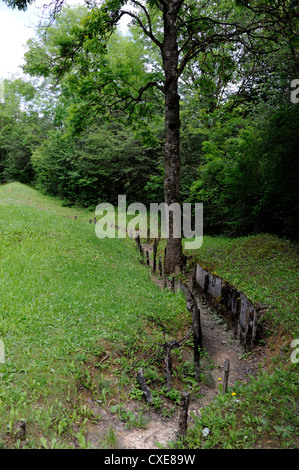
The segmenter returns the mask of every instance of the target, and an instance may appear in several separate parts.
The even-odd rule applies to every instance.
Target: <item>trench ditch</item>
[[[200,383],[200,399],[191,395],[188,410],[188,425],[192,425],[192,421],[197,418],[219,393],[223,393],[220,386],[223,382],[225,377],[225,362],[229,361],[228,389],[238,382],[246,383],[256,374],[265,357],[265,348],[257,344],[259,336],[259,323],[263,310],[257,308],[240,292],[223,279],[210,273],[198,264],[195,265],[193,273],[189,273],[186,280],[177,282],[175,278],[166,279],[163,272],[161,259],[157,259],[155,253],[157,246],[150,243],[141,243],[137,238],[137,247],[142,257],[141,261],[147,264],[151,272],[152,281],[156,283],[162,289],[182,290],[186,299],[187,308],[190,309],[190,292],[195,301],[200,315],[201,337],[202,346],[214,367],[210,371],[210,380],[208,384]],[[94,447],[98,447],[107,433],[107,429],[113,429],[115,439],[114,448],[123,449],[149,449],[168,448],[177,438],[180,416],[180,405],[171,417],[164,417],[159,413],[147,408],[144,414],[146,421],[144,428],[128,428],[124,422],[115,414],[94,402],[90,396],[86,396],[86,402],[96,415],[101,417],[98,423],[89,425],[86,438]],[[140,410],[140,405],[133,401],[127,404],[127,409],[133,412]]]

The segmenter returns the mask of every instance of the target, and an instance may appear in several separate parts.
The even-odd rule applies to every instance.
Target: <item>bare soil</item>
[[[203,346],[215,367],[210,371],[212,379],[208,386],[202,385],[200,391],[202,399],[190,399],[188,424],[192,422],[194,416],[200,416],[202,409],[210,404],[217,394],[221,393],[218,386],[224,379],[223,365],[225,360],[230,359],[230,370],[228,383],[229,387],[238,381],[245,383],[256,373],[259,363],[263,361],[264,353],[262,348],[258,347],[248,356],[244,355],[244,351],[239,342],[232,338],[231,332],[219,320],[212,311],[200,305],[201,321],[203,336]],[[147,449],[168,448],[170,442],[176,439],[178,424],[179,411],[171,418],[164,418],[157,413],[146,411],[145,416],[148,421],[145,429],[128,429],[117,415],[104,408],[100,408],[92,399],[87,397],[87,404],[100,419],[97,424],[90,425],[86,439],[95,447],[103,446],[108,430],[113,429],[116,440],[113,447],[120,449]],[[128,406],[133,411],[138,410],[139,404],[132,403]],[[106,442],[106,446],[113,446],[112,442]]]

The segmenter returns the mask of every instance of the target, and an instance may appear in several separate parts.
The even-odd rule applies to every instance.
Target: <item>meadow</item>
[[[139,255],[132,240],[98,239],[95,234],[95,225],[88,222],[95,215],[83,210],[63,207],[58,199],[47,197],[28,187],[17,183],[13,183],[0,187],[0,336],[5,346],[5,363],[1,364],[0,403],[1,440],[4,446],[16,446],[15,426],[18,421],[27,420],[27,447],[51,446],[52,440],[56,446],[73,446],[77,435],[84,435],[84,413],[80,415],[81,405],[78,384],[91,389],[91,373],[88,366],[91,362],[98,375],[98,383],[94,386],[100,397],[104,389],[121,397],[122,388],[121,380],[111,379],[109,384],[104,387],[99,384],[101,373],[101,360],[108,355],[117,360],[120,375],[135,353],[141,353],[157,341],[163,341],[162,332],[152,326],[154,314],[162,322],[169,324],[169,334],[174,336],[188,323],[184,298],[171,292],[160,290],[150,279],[150,272],[139,261]],[[72,432],[75,425],[77,433]]]

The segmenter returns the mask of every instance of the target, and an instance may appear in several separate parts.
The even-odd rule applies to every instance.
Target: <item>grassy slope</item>
[[[34,190],[17,183],[10,184],[0,187],[0,334],[5,346],[5,364],[0,364],[0,439],[6,446],[38,447],[42,445],[73,446],[76,438],[83,439],[86,409],[80,405],[77,386],[81,382],[87,389],[91,387],[91,371],[85,365],[91,362],[96,365],[108,353],[117,358],[120,363],[136,351],[147,349],[155,341],[162,340],[161,335],[154,328],[151,329],[153,310],[160,320],[172,325],[170,333],[177,337],[178,331],[186,320],[186,306],[181,295],[161,291],[150,281],[149,271],[138,260],[138,254],[132,242],[114,239],[100,240],[95,236],[94,225],[87,222],[94,215],[75,209],[63,208],[58,201],[41,195]],[[14,426],[18,419],[27,419],[27,441],[19,443],[14,436]],[[105,399],[115,386],[106,384],[106,396],[100,387],[101,367],[98,367],[97,388],[98,396],[102,393]],[[121,389],[114,391],[121,397]]]

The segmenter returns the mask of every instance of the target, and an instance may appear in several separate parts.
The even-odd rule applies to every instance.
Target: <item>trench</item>
[[[230,366],[228,381],[228,388],[233,387],[236,382],[247,383],[257,372],[264,357],[263,347],[256,345],[259,328],[258,322],[263,312],[257,310],[245,296],[221,278],[196,265],[193,273],[184,282],[178,281],[174,278],[166,279],[163,275],[161,259],[157,255],[153,257],[153,250],[158,246],[151,243],[141,243],[137,241],[137,247],[140,252],[143,263],[147,264],[152,274],[152,280],[162,289],[182,290],[185,295],[187,308],[191,292],[200,313],[200,320],[202,335],[202,346],[208,354],[209,359],[213,365],[210,375],[211,380],[209,384],[200,383],[200,399],[191,395],[188,411],[188,428],[203,412],[205,407],[209,406],[219,393],[223,393],[219,385],[223,382],[225,374],[224,367],[225,361],[229,360]],[[115,448],[122,449],[151,449],[168,448],[177,438],[180,415],[179,407],[172,417],[164,417],[153,410],[147,411],[146,417],[148,421],[143,429],[137,428],[129,429],[113,414],[103,407],[99,407],[88,395],[86,401],[89,407],[101,415],[100,423],[89,427],[86,438],[97,448],[108,428],[113,428],[117,439]],[[138,403],[131,402],[127,405],[134,413],[138,408]]]
[[[220,385],[223,381],[225,373],[224,368],[225,361],[230,360],[230,369],[228,381],[228,387],[232,387],[237,382],[247,383],[256,373],[264,356],[263,346],[256,346],[258,324],[254,330],[251,323],[254,318],[257,323],[259,316],[250,302],[239,302],[236,309],[229,312],[229,305],[234,305],[233,302],[237,295],[235,289],[230,290],[231,294],[223,295],[223,303],[214,301],[214,285],[218,295],[220,290],[219,284],[210,277],[212,281],[210,287],[206,279],[205,284],[206,290],[202,289],[195,276],[199,277],[198,267],[191,277],[183,283],[174,279],[165,279],[158,259],[152,259],[153,245],[148,243],[138,245],[144,263],[147,263],[152,272],[152,280],[161,288],[168,288],[174,290],[181,289],[185,295],[187,305],[190,301],[188,290],[192,292],[200,312],[200,316],[202,335],[202,346],[206,350],[211,361],[214,365],[211,375],[212,385],[200,384],[201,399],[195,398],[191,396],[188,413],[188,427],[196,419],[221,391]],[[167,448],[171,442],[175,441],[177,436],[179,417],[179,411],[171,418],[164,419],[157,414],[152,413],[147,428],[143,430],[135,430],[127,431],[123,428],[119,429],[120,447],[126,449],[157,449],[162,447]],[[228,291],[227,283],[222,282],[223,288]],[[251,331],[255,333],[254,338]],[[225,315],[220,315],[224,311]],[[240,322],[240,327],[236,326]],[[249,347],[251,351],[248,355]]]
[[[178,281],[173,277],[167,281],[164,276],[162,269],[161,256],[158,264],[157,259],[157,243],[152,244],[140,244],[137,238],[137,244],[141,254],[147,260],[147,264],[152,266],[153,274],[157,273],[163,280],[163,288],[168,287],[175,291],[176,286],[182,290],[186,298],[187,304],[190,300],[189,291],[193,297],[197,299],[197,305],[200,310],[205,305],[215,311],[223,320],[232,332],[233,338],[237,339],[243,347],[245,352],[249,352],[253,350],[262,335],[261,319],[266,309],[267,311],[267,306],[256,307],[246,296],[226,280],[221,277],[210,272],[198,263],[195,264],[192,276],[189,276],[188,282]],[[150,254],[154,255],[150,264]]]

